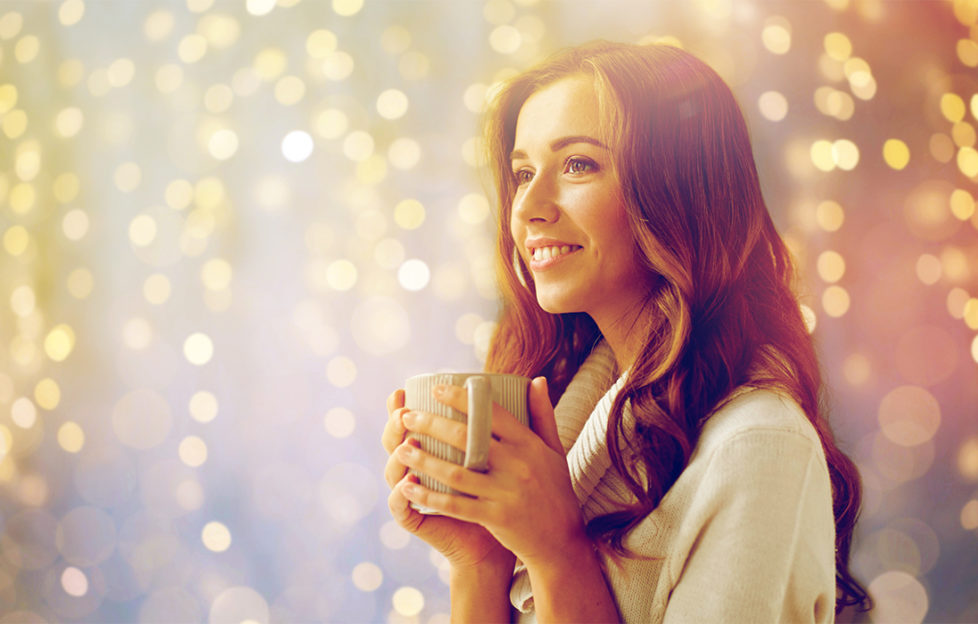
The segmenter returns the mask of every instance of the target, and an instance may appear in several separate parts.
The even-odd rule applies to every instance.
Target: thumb
[[[534,432],[551,448],[562,455],[565,453],[558,434],[553,408],[549,398],[547,379],[541,376],[532,380],[529,390],[529,403],[531,426]]]

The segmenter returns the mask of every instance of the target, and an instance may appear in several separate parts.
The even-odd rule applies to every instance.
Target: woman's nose
[[[538,174],[529,182],[525,186],[522,193],[518,193],[513,205],[513,218],[526,222],[532,222],[536,221],[551,222],[556,221],[560,212],[557,200],[557,190],[553,182],[548,180],[546,176]]]

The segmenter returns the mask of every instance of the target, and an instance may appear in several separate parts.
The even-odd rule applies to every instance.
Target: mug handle
[[[489,443],[491,438],[492,404],[490,391],[491,387],[488,378],[481,376],[474,376],[466,379],[464,385],[467,389],[468,399],[468,420],[464,468],[480,472],[486,472],[488,468]]]

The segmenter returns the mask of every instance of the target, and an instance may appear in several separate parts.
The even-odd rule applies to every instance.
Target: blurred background
[[[0,622],[447,622],[448,600],[444,562],[388,518],[380,441],[386,395],[418,371],[480,368],[498,309],[491,262],[494,231],[487,177],[480,167],[479,118],[492,85],[557,48],[594,39],[671,42],[704,57],[733,86],[749,121],[768,205],[799,262],[802,300],[825,370],[829,408],[838,437],[862,469],[866,502],[854,549],[854,568],[877,599],[877,610],[855,619],[883,622],[978,622],[978,150],[978,1],[714,0],[621,2],[516,0],[0,0]]]

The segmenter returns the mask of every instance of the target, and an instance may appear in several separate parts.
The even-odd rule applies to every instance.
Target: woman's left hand
[[[493,404],[492,435],[489,452],[489,470],[485,473],[476,472],[437,458],[418,449],[408,450],[399,460],[406,465],[474,498],[434,492],[416,483],[404,493],[413,502],[452,517],[482,525],[504,546],[515,554],[529,567],[535,561],[553,561],[568,544],[586,539],[581,511],[572,487],[564,452],[560,442],[545,378],[539,377],[532,381],[529,391],[531,430],[500,406]],[[457,448],[465,450],[466,424],[424,412],[404,413],[403,422],[409,431],[426,434]],[[463,412],[467,409],[466,389],[455,386],[445,386],[434,395],[441,402]]]

